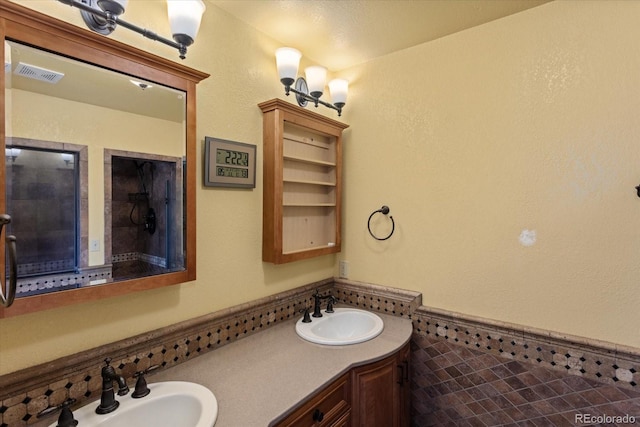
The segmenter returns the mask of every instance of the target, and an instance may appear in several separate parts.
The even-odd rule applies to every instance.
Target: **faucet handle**
[[[303,313],[304,313],[302,323],[308,323],[312,322],[312,321],[309,314],[309,308],[307,307],[306,307],[298,312]]]
[[[57,427],[74,427],[78,425],[78,421],[74,417],[72,412],[69,406],[75,403],[76,399],[70,398],[65,400],[61,405],[47,408],[37,414],[37,418],[43,417],[53,413],[61,409],[61,412],[58,421]]]
[[[325,311],[327,313],[333,313],[335,312],[333,306],[333,305],[336,301],[334,297],[330,295],[329,294],[328,299],[327,307]]]
[[[146,369],[141,371],[136,372],[134,375],[137,379],[134,392],[131,394],[132,398],[141,398],[146,396],[150,393],[150,389],[148,387],[145,377],[147,373],[160,367],[159,365],[153,365]]]

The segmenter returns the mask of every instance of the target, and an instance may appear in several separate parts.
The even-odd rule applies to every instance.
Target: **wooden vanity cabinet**
[[[347,373],[317,394],[276,426],[281,427],[341,427],[350,425],[351,391],[350,375]]]
[[[282,421],[275,427],[329,427],[408,427],[410,423],[410,346],[408,342],[404,347],[394,354],[382,360],[354,368],[317,394]]]
[[[342,145],[342,133],[347,125],[277,98],[258,105],[263,113],[263,240],[262,257],[263,261],[279,264],[340,252],[341,248]]]

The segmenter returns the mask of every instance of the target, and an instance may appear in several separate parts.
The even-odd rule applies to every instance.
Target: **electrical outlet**
[[[349,272],[349,265],[348,261],[340,261],[339,264],[339,277],[344,278],[348,278]]]
[[[97,240],[91,240],[90,245],[90,251],[92,252],[96,252],[100,250],[100,241],[96,239]]]

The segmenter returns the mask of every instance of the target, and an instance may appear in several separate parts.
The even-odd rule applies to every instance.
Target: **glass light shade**
[[[98,0],[98,5],[103,11],[111,13],[115,15],[120,15],[124,13],[126,9],[127,3],[128,5],[128,0]]]
[[[13,161],[15,161],[16,158],[20,156],[21,150],[20,148],[5,148],[5,156]]]
[[[329,88],[331,97],[333,104],[340,106],[344,106],[345,105],[348,92],[348,81],[344,79],[334,79],[329,82]]]
[[[62,160],[66,162],[67,163],[72,163],[74,160],[74,155],[70,153],[61,153]]]
[[[280,80],[287,86],[291,86],[296,78],[301,57],[301,52],[293,48],[287,47],[283,47],[276,50],[276,63]]]
[[[202,0],[167,0],[168,14],[169,21],[172,34],[175,40],[187,46],[193,43],[199,30],[201,22],[202,16],[206,8]]]
[[[323,93],[326,80],[326,68],[319,66],[310,66],[305,69],[305,73],[308,87],[310,94],[314,97],[319,98]]]

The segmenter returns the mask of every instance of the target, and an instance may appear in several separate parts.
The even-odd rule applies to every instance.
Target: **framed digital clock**
[[[221,187],[255,188],[256,152],[256,145],[231,141],[210,137],[205,137],[205,151],[204,186]]]

